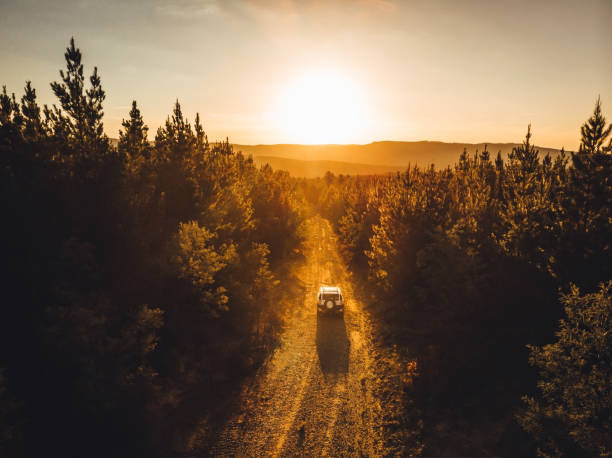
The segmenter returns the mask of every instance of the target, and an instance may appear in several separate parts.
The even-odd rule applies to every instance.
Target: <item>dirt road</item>
[[[329,222],[320,218],[314,218],[308,222],[305,254],[307,260],[299,276],[306,286],[303,297],[295,298],[294,309],[279,347],[260,371],[251,385],[244,388],[240,401],[241,411],[230,420],[212,451],[213,456],[384,456],[383,433],[383,415],[380,403],[374,394],[388,388],[376,385],[383,383],[373,363],[375,357],[370,322],[360,303],[355,299],[351,283],[337,251],[337,244]],[[341,286],[347,303],[344,319],[335,317],[317,317],[315,306],[316,293],[321,284]]]

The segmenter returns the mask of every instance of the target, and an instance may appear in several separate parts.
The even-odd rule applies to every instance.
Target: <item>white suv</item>
[[[339,315],[344,313],[344,300],[340,288],[336,286],[322,286],[319,290],[317,301],[317,306],[318,314],[331,313]]]

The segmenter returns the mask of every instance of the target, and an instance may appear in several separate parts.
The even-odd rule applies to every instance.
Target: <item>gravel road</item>
[[[354,297],[351,282],[337,250],[337,243],[329,222],[321,218],[313,218],[308,222],[305,249],[306,261],[299,275],[300,279],[306,286],[304,296],[295,298],[292,315],[288,322],[279,346],[251,383],[243,389],[240,400],[240,410],[229,421],[212,450],[213,456],[377,456],[386,455],[382,438],[385,413],[374,393],[384,392],[386,388],[379,386],[383,381],[375,366],[375,352],[370,321],[360,302]],[[342,288],[346,304],[345,317],[317,317],[315,301],[318,288],[322,285],[338,285]]]

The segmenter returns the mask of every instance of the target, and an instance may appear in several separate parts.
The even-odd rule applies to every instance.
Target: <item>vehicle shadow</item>
[[[348,371],[350,343],[347,333],[346,325],[343,317],[327,316],[318,316],[317,321],[316,344],[320,367],[324,375],[335,374],[346,374]]]

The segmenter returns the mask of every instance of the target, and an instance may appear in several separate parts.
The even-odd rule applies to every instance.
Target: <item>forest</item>
[[[105,96],[97,70],[86,80],[80,53],[73,40],[65,52],[66,68],[51,86],[59,105],[40,107],[29,81],[20,100],[4,91],[0,97],[0,138],[3,260],[2,264],[3,316],[0,322],[2,377],[0,381],[0,456],[41,456],[47,450],[62,450],[65,456],[119,456],[169,456],[196,450],[211,432],[210,419],[222,414],[227,392],[272,349],[282,320],[282,310],[275,306],[279,298],[270,286],[283,282],[290,291],[290,264],[298,259],[299,225],[304,216],[295,183],[287,173],[253,166],[252,160],[234,152],[228,142],[209,144],[197,114],[192,125],[185,117],[178,102],[152,143],[147,140],[148,129],[135,101],[125,121],[116,149],[103,132],[103,103]]]
[[[612,454],[612,256],[612,138],[612,124],[607,124],[598,98],[593,114],[582,127],[579,152],[542,155],[532,144],[531,125],[522,144],[504,160],[499,152],[493,160],[487,147],[473,155],[461,152],[455,165],[444,169],[409,167],[404,173],[383,177],[352,177],[328,175],[307,185],[306,197],[335,227],[346,260],[373,314],[386,325],[387,340],[416,361],[417,380],[406,383],[405,425],[426,421],[423,440],[431,448],[426,456],[446,456],[435,444],[453,444],[453,456],[462,456],[461,444],[483,435],[483,456],[603,457]],[[445,437],[433,430],[436,425],[454,430]]]
[[[3,296],[0,325],[0,456],[42,456],[55,449],[63,456],[193,456],[208,448],[239,386],[277,346],[284,320],[283,295],[294,292],[293,268],[301,262],[302,222],[317,213],[333,223],[345,261],[371,314],[385,330],[385,342],[417,362],[415,383],[405,383],[401,429],[423,425],[418,454],[440,456],[439,444],[501,429],[494,443],[482,445],[494,456],[599,457],[612,455],[612,334],[612,139],[599,99],[582,128],[579,152],[542,155],[533,145],[531,125],[522,144],[506,158],[484,149],[474,155],[458,152],[455,166],[444,168],[411,166],[402,173],[366,176],[326,175],[322,178],[298,179],[235,151],[228,140],[210,144],[198,114],[189,122],[178,101],[152,141],[136,100],[126,115],[116,148],[104,132],[104,90],[97,68],[86,78],[81,53],[72,39],[65,53],[66,67],[51,87],[58,104],[39,106],[35,89],[28,81],[20,98],[4,89],[0,97],[0,187]],[[451,425],[454,433],[441,433],[440,424]]]

